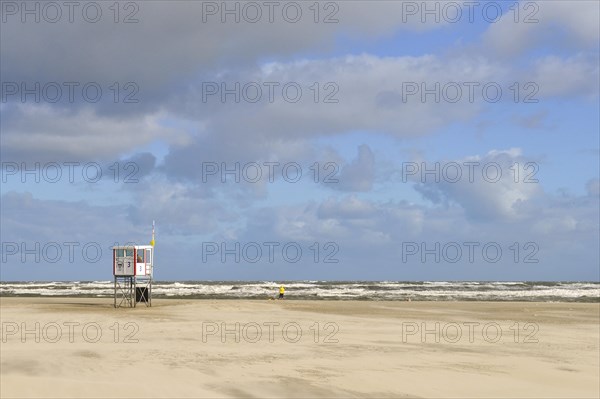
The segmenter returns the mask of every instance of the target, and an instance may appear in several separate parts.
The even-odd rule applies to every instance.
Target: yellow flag
[[[155,245],[155,222],[153,219],[152,232],[152,240],[150,241],[150,245],[154,247]]]

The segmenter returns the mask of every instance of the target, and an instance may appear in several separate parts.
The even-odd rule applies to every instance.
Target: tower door
[[[124,275],[134,275],[135,267],[134,250],[133,248],[127,249],[125,249],[124,254],[123,260],[124,268]]]

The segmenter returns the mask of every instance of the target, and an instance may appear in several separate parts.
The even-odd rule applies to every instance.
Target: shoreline
[[[333,302],[342,303],[346,302],[389,303],[427,303],[432,304],[455,303],[488,303],[507,304],[511,303],[522,304],[529,304],[533,303],[546,304],[575,304],[600,305],[600,297],[597,302],[565,301],[554,301],[524,300],[516,299],[512,300],[484,299],[452,299],[430,300],[412,299],[411,301],[398,299],[374,299],[350,298],[346,299],[336,298],[328,298],[310,299],[295,297],[290,295],[280,300],[275,295],[266,298],[242,297],[216,297],[200,296],[196,297],[186,296],[159,296],[153,295],[152,301],[185,301],[224,301],[259,302],[266,301],[295,302],[295,301],[320,303],[325,302]],[[112,303],[113,296],[61,295],[0,295],[0,301],[5,300],[29,300],[40,299],[52,301],[54,299],[70,299],[74,300],[85,299],[92,301],[108,301]],[[138,306],[145,307],[143,304]]]
[[[400,303],[435,303],[439,304],[444,303],[512,303],[531,304],[535,303],[552,304],[600,304],[600,298],[590,297],[590,300],[545,300],[533,299],[529,300],[517,299],[508,299],[504,300],[494,299],[441,299],[437,300],[416,298],[411,300],[401,299],[357,298],[334,298],[322,297],[317,299],[313,298],[297,297],[289,295],[282,301],[294,302],[298,301],[305,302],[368,302],[379,303],[383,302]],[[279,300],[275,295],[266,298],[258,297],[249,297],[205,296],[201,295],[195,296],[171,296],[153,295],[152,301],[161,301],[165,300],[170,301],[260,301]],[[16,299],[37,299],[52,300],[53,298],[60,299],[74,299],[105,300],[112,301],[114,296],[80,295],[0,295],[0,300],[13,298]]]

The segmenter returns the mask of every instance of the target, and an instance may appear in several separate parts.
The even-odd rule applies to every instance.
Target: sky
[[[156,221],[155,280],[401,280],[600,281],[600,162],[600,4],[596,1],[418,1],[253,1],[20,2],[0,1],[0,158],[1,162],[0,281],[111,280],[113,244],[148,244]]]

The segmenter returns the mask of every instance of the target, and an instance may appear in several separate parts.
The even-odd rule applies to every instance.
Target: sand
[[[190,300],[153,300],[153,308],[113,309],[111,299],[53,298],[0,298],[0,316],[2,327],[0,382],[0,397],[394,397],[600,397],[600,304],[564,303],[296,301]]]

